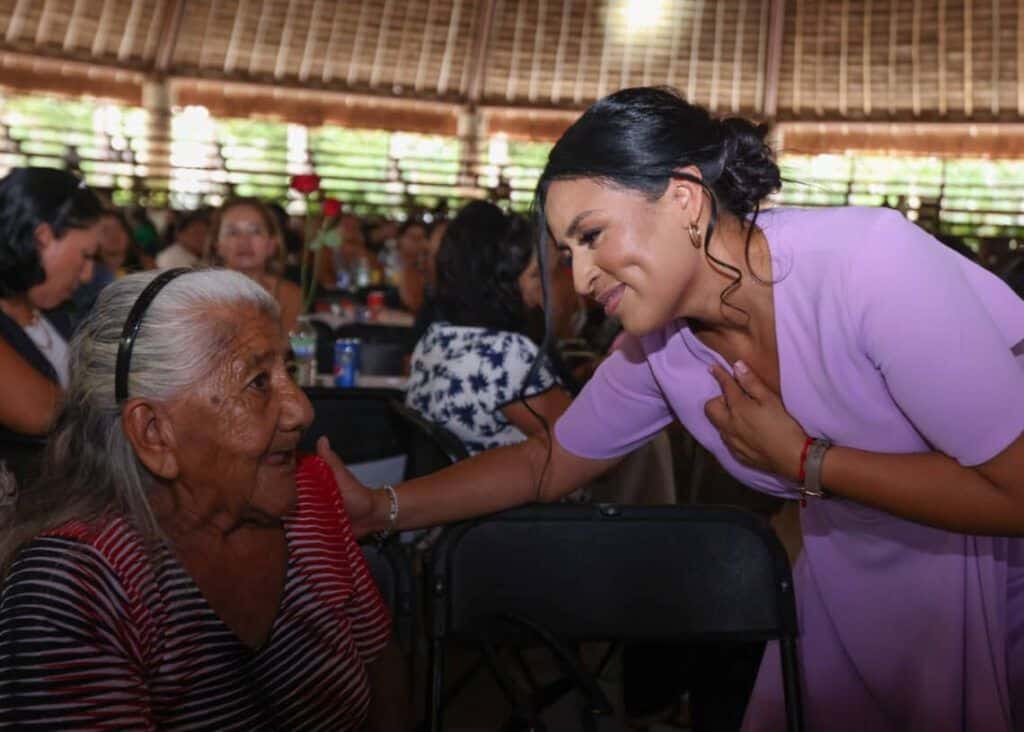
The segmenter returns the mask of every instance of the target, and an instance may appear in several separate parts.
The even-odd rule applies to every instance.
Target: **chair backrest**
[[[426,419],[419,412],[396,399],[389,404],[393,413],[403,426],[403,439],[406,445],[406,453],[407,457],[405,479],[410,479],[433,473],[469,456],[468,452],[461,440],[445,428]]]
[[[452,528],[435,547],[433,557],[434,585],[443,580],[445,591],[433,608],[446,634],[470,634],[504,614],[525,618],[564,639],[685,640],[699,639],[748,641],[796,636],[797,628],[791,576],[785,552],[770,528],[758,517],[738,509],[667,506],[565,505],[534,505]]]
[[[412,353],[416,343],[416,331],[410,327],[369,323],[351,323],[337,327],[335,331],[336,338],[359,338],[363,344],[370,343],[392,343],[400,345],[405,353]]]
[[[363,375],[400,376],[404,373],[405,359],[406,353],[401,343],[374,342],[368,342],[361,345],[360,354],[359,373]]]
[[[298,449],[307,452],[315,452],[315,441],[322,435],[327,435],[335,452],[347,463],[360,463],[405,454],[406,448],[402,438],[401,427],[389,405],[390,401],[403,395],[400,391],[388,389],[350,388],[341,389],[314,387],[304,388],[314,407],[314,420],[303,436]]]
[[[391,611],[396,636],[401,648],[408,653],[412,650],[415,626],[415,578],[410,560],[394,542],[389,542],[382,545],[367,543],[361,546],[368,567],[385,603]]]
[[[431,686],[427,704],[431,730],[443,730],[444,643],[451,635],[491,642],[524,637],[524,628],[553,648],[564,647],[564,641],[601,640],[680,642],[731,642],[779,639],[788,731],[801,732],[803,721],[796,639],[798,631],[792,580],[785,550],[762,518],[739,509],[683,506],[622,506],[611,504],[556,504],[529,506],[450,528],[434,547],[431,562]],[[582,688],[597,687],[578,667],[574,673]],[[591,690],[590,698],[597,701],[601,693]]]
[[[325,374],[333,373],[334,359],[334,350],[336,337],[333,329],[327,324],[315,319],[308,320],[313,326],[316,331],[316,347],[317,369],[318,373]]]
[[[38,478],[41,468],[42,457],[46,444],[46,438],[21,435],[11,432],[4,431],[0,436],[0,465],[12,474],[18,486],[25,488]]]

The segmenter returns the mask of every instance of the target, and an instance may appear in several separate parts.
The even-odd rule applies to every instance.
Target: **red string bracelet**
[[[809,450],[815,439],[811,437],[807,437],[803,446],[801,453],[799,465],[798,483],[803,484],[806,478],[805,467]]]

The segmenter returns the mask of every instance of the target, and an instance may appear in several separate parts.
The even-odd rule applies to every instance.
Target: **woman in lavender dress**
[[[592,106],[554,146],[538,189],[538,210],[560,250],[572,256],[576,288],[619,317],[631,338],[601,368],[552,431],[399,487],[397,527],[444,522],[533,500],[542,474],[544,499],[554,499],[601,472],[676,418],[739,479],[758,491],[802,501],[803,551],[795,566],[808,729],[857,732],[1024,731],[1024,540],[1024,303],[994,276],[943,246],[893,211],[865,209],[759,210],[762,200],[782,185],[762,129],[739,119],[716,120],[668,90],[644,88],[620,91]],[[770,646],[746,713],[744,730],[776,730],[784,726],[776,649]],[[388,527],[389,502],[355,484],[334,459],[354,522],[364,531]]]

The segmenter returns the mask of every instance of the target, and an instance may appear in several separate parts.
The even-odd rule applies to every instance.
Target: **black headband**
[[[132,352],[135,340],[140,329],[143,317],[147,309],[161,289],[175,278],[193,270],[187,267],[180,267],[163,271],[149,283],[142,292],[132,307],[124,326],[119,344],[115,372],[115,398],[118,405],[128,397],[128,377]]]

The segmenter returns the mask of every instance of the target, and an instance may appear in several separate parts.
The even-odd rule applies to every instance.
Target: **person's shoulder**
[[[850,207],[793,208],[782,207],[765,210],[758,215],[757,224],[768,232],[776,232],[790,242],[798,241],[798,246],[818,244],[823,247],[841,246],[850,241],[864,240],[868,235],[876,233],[880,230],[898,230],[912,224],[897,210],[880,207]]]
[[[126,590],[135,571],[146,563],[142,538],[121,519],[105,519],[89,523],[73,520],[38,535],[22,548],[11,567],[8,583],[27,582],[31,584],[43,577],[61,592],[92,596],[100,591],[120,596],[122,591]]]
[[[296,507],[288,519],[294,529],[303,532],[332,537],[332,541],[339,538],[351,539],[351,529],[343,497],[330,467],[319,455],[307,454],[299,458],[296,468]]]
[[[293,300],[298,300],[301,296],[301,289],[293,282],[281,276],[275,275],[273,277],[274,285],[280,298],[287,298]]]

